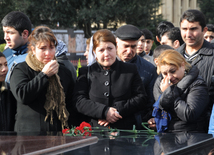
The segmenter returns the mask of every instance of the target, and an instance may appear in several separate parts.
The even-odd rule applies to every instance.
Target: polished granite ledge
[[[27,133],[5,132],[0,132],[0,155],[6,155],[39,154],[47,154],[51,155],[55,154],[72,155],[128,155],[171,155],[207,155],[214,150],[214,140],[213,135],[208,134],[204,133],[187,133],[183,132],[177,133],[166,133],[154,135],[148,134],[147,132],[138,134],[124,132],[119,132],[115,134],[103,132],[99,133],[93,133],[92,136],[75,137],[69,136],[65,136],[60,132],[56,133],[52,132],[34,133],[33,132]]]
[[[24,154],[28,155],[43,154],[57,154],[69,151],[97,143],[98,139],[96,136],[88,137],[82,136],[84,137],[80,137],[60,136],[0,136],[0,154]]]

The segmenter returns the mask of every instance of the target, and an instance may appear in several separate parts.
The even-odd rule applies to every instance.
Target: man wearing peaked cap
[[[132,25],[126,25],[122,26],[116,30],[115,34],[119,39],[124,40],[138,40],[141,36],[142,34],[140,30],[136,27]]]
[[[146,60],[136,54],[138,40],[142,35],[141,31],[136,27],[132,25],[124,25],[117,29],[115,33],[116,37],[117,47],[117,55],[120,60],[124,62],[131,63],[135,64],[138,70],[138,72],[143,82],[146,91],[148,96],[148,102],[146,103],[141,103],[143,104],[147,104],[147,108],[143,111],[141,113],[141,121],[146,121],[151,117],[153,106],[154,101],[153,92],[153,86],[157,76],[156,70],[153,64],[152,64]],[[140,125],[139,114],[136,114],[137,120]],[[137,126],[140,127],[140,126],[141,125]]]

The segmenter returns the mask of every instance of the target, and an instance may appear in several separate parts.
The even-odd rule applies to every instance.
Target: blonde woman
[[[199,75],[199,71],[196,66],[192,66],[186,62],[184,58],[181,54],[174,50],[165,50],[158,58],[158,65],[160,73],[159,77],[158,77],[154,86],[154,95],[156,102],[155,107],[154,105],[153,115],[155,118],[149,120],[150,127],[156,126],[158,132],[177,132],[184,131],[191,132],[189,131],[200,132],[206,132],[208,124],[207,125],[206,111],[209,102],[208,89],[204,80]]]

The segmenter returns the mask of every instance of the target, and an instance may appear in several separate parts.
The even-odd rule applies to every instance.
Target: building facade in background
[[[83,30],[64,29],[52,29],[53,33],[55,34],[56,38],[62,40],[66,45],[68,49],[67,56],[70,59],[74,66],[78,66],[77,65],[80,58],[81,65],[85,66],[86,65],[87,65],[86,59],[84,55],[83,55],[85,51],[86,47],[86,42],[87,38],[84,37],[84,33]],[[96,31],[92,31],[93,34]]]
[[[200,10],[200,9],[197,3],[197,0],[162,0],[162,4],[163,4],[160,8],[158,13],[163,15],[163,19],[164,19],[173,23],[174,25],[174,26],[178,27],[180,26],[179,24],[180,18],[184,11],[188,10],[189,9],[196,9]]]

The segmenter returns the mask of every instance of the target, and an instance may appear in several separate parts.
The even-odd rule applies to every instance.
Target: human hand
[[[116,111],[118,110],[112,107],[110,107],[107,113],[107,114],[106,118],[107,122],[112,123],[114,123],[120,119],[122,119],[122,116]]]
[[[168,87],[172,85],[172,83],[171,83],[169,78],[167,75],[165,78],[161,80],[160,87],[161,91],[164,92]]]
[[[110,123],[106,120],[100,119],[98,120],[98,124],[102,126],[102,125],[105,126],[106,126]]]
[[[154,118],[150,118],[148,121],[148,127],[154,130],[156,130],[156,124]]]
[[[57,61],[56,60],[52,60],[46,64],[42,70],[43,74],[44,73],[49,77],[53,76],[53,75],[58,73],[59,65]]]

